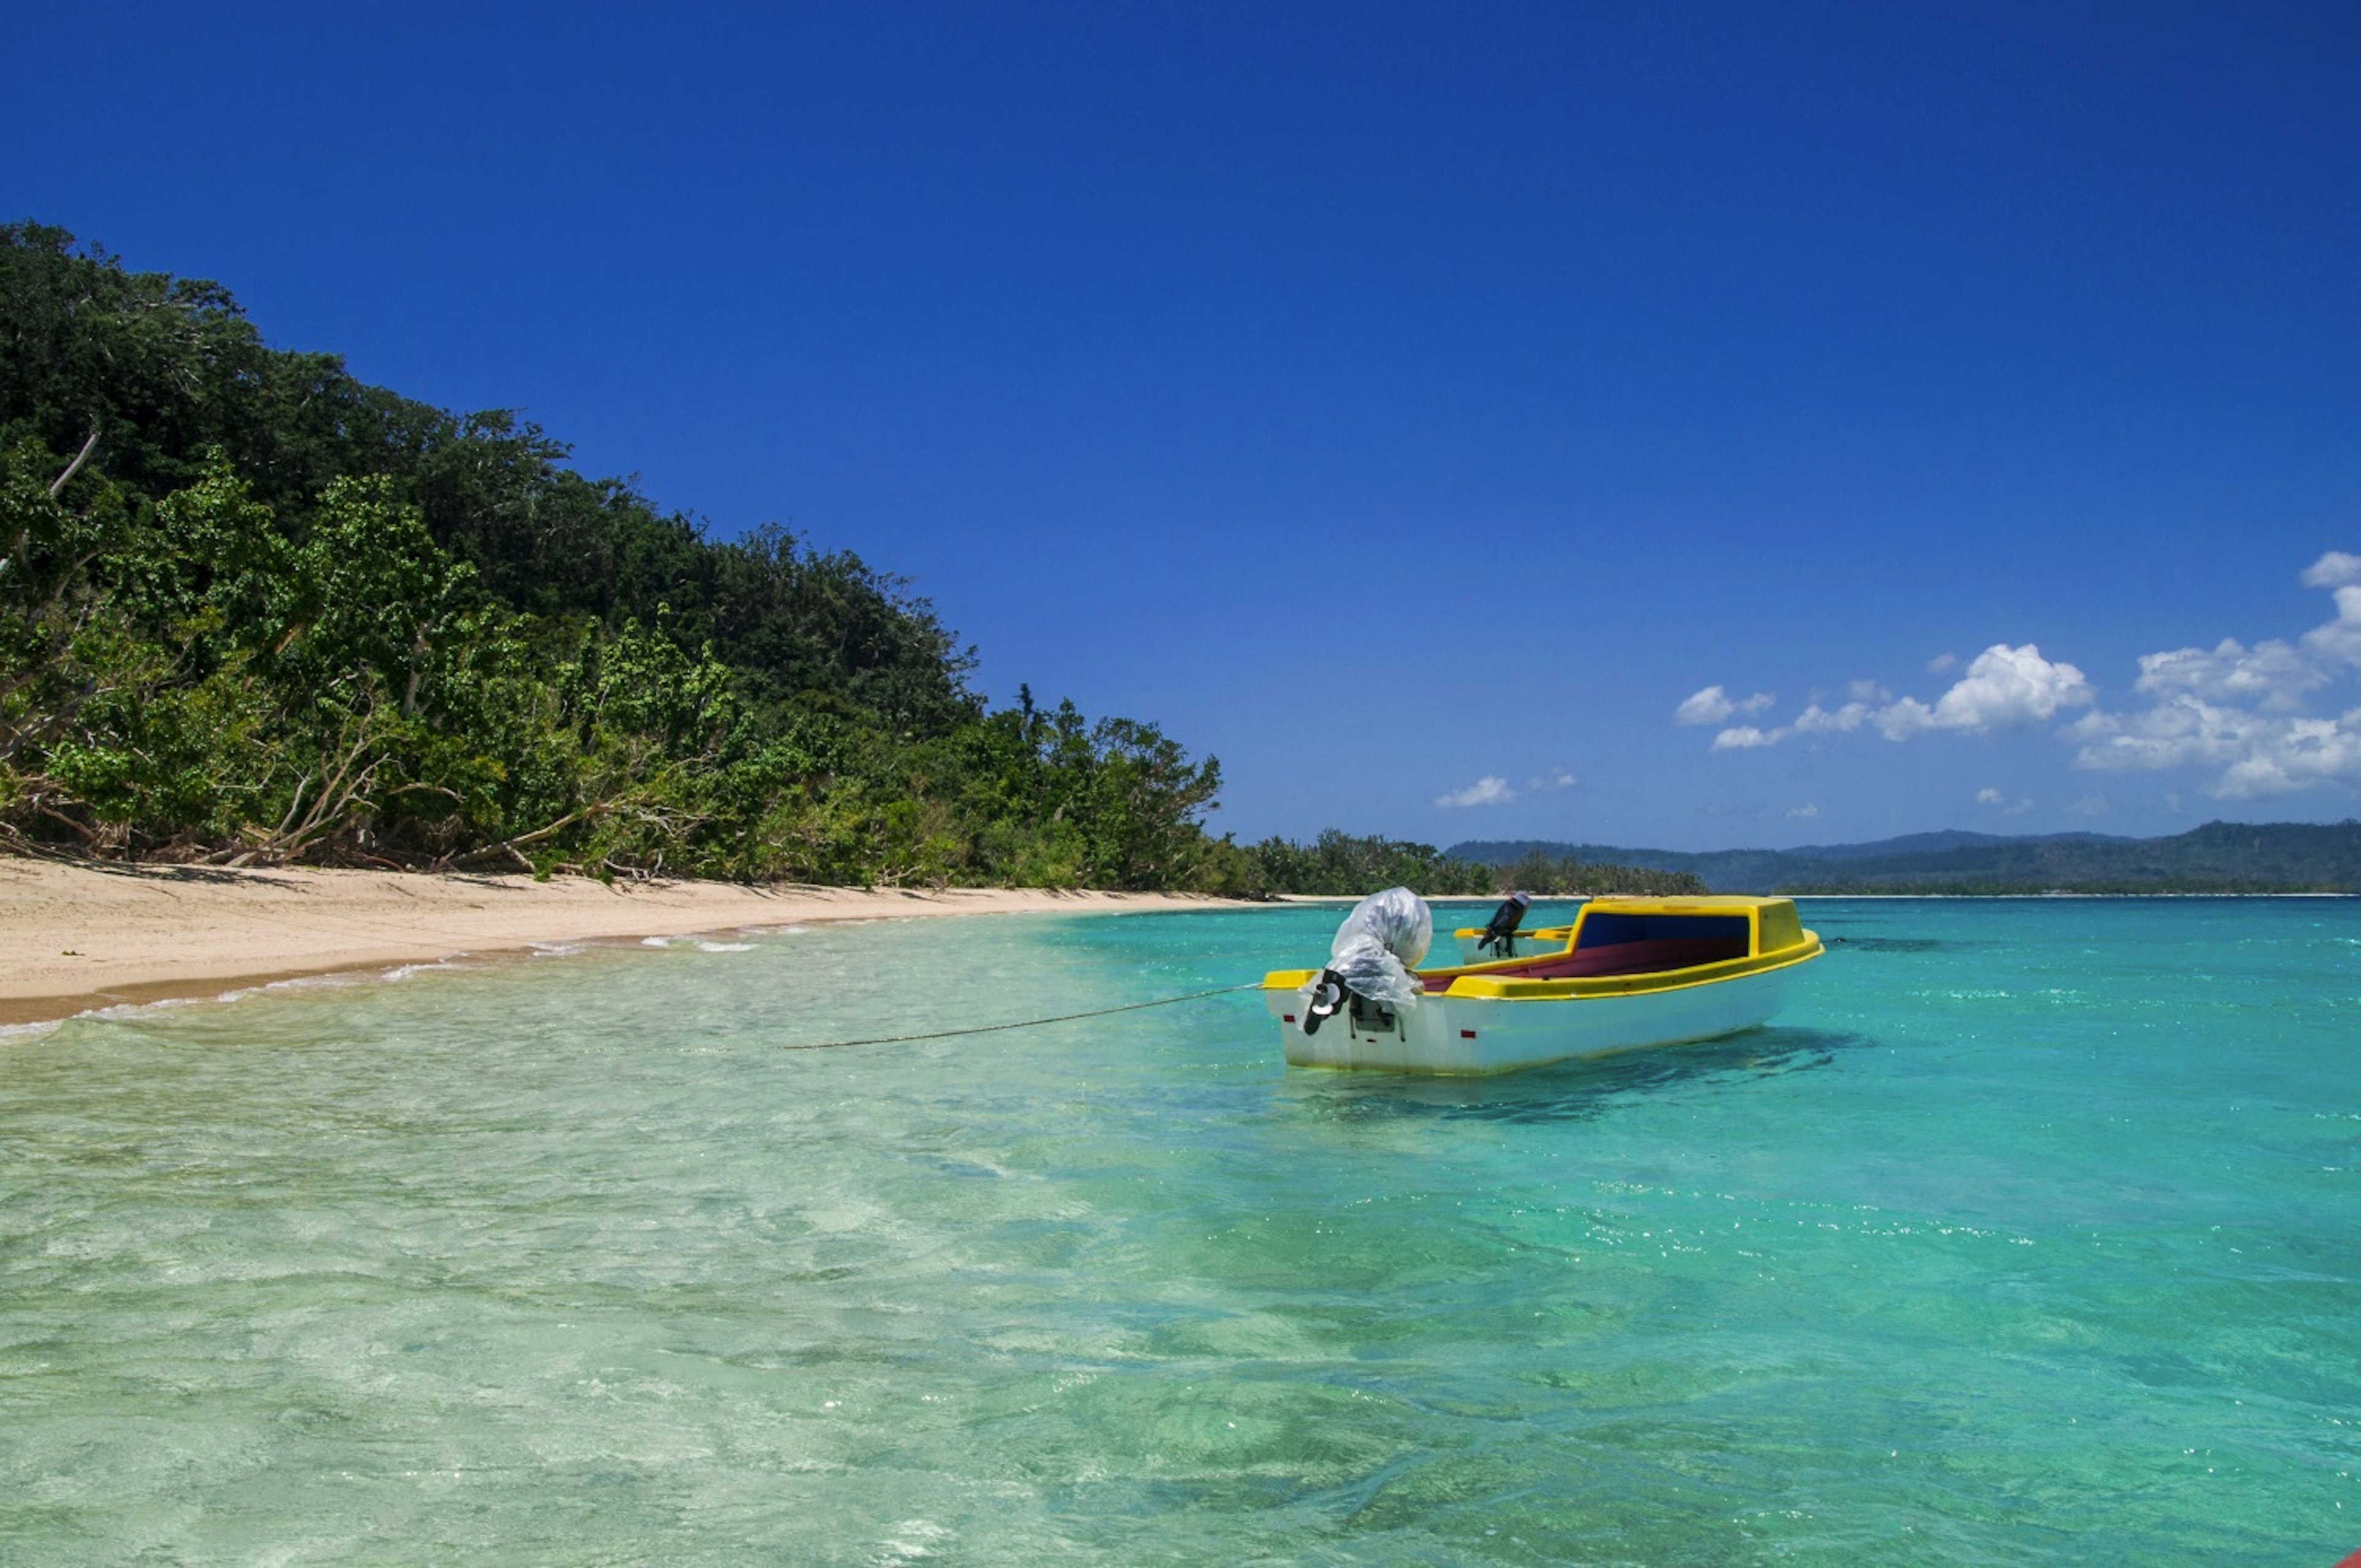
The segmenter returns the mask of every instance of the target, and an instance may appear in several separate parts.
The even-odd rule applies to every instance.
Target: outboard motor
[[[1478,942],[1478,951],[1491,952],[1503,959],[1513,956],[1513,943],[1522,919],[1532,902],[1532,895],[1522,892],[1515,892],[1494,911]]]
[[[1323,969],[1311,989],[1309,999],[1304,1005],[1302,1029],[1307,1036],[1315,1035],[1323,1024],[1344,1008],[1350,993],[1343,979],[1332,969]]]
[[[1425,903],[1406,888],[1396,887],[1363,899],[1345,916],[1334,938],[1328,965],[1297,991],[1303,1031],[1308,1035],[1350,1004],[1354,997],[1403,1013],[1417,1006],[1424,989],[1414,970],[1432,944],[1432,914]]]

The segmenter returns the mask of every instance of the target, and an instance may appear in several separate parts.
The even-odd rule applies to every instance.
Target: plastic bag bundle
[[[1415,1007],[1425,992],[1412,970],[1424,958],[1432,941],[1433,919],[1427,904],[1405,887],[1395,887],[1365,898],[1347,914],[1334,938],[1328,969],[1341,978],[1350,991],[1367,999],[1404,1010]]]

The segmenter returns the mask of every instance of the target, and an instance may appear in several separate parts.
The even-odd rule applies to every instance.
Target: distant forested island
[[[2139,839],[2085,833],[2013,837],[1959,831],[1921,834],[1862,844],[1805,847],[1788,850],[1739,850],[1699,853],[1530,840],[1462,842],[1444,851],[1448,858],[1504,866],[1533,853],[1607,861],[1698,876],[1717,891],[1753,893],[2015,894],[2048,893],[2139,894],[2361,893],[2361,821],[2331,824],[2210,822],[2181,835]]]

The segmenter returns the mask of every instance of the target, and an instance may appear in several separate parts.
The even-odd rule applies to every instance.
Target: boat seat
[[[1743,938],[1665,938],[1621,943],[1574,952],[1540,955],[1510,966],[1484,969],[1486,978],[1564,979],[1659,972],[1749,956],[1749,945]],[[1458,977],[1455,974],[1420,976],[1426,991],[1443,992]]]

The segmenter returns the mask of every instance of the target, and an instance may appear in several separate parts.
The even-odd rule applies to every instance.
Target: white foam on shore
[[[240,1001],[269,992],[344,988],[366,983],[378,977],[370,973],[352,971],[335,971],[315,975],[303,975],[227,990],[209,998],[190,998],[181,1000],[207,1000],[218,1002]]]
[[[481,965],[445,959],[429,962],[412,963],[394,967],[383,972],[382,979],[390,981],[405,981],[420,973],[437,971],[456,971],[484,967]]]
[[[142,1003],[117,1003],[86,1009],[63,1018],[38,1021],[27,1024],[0,1026],[0,1042],[29,1042],[48,1036],[64,1025],[78,1020],[133,1021],[165,1010],[251,993],[253,987],[244,992],[230,992],[218,996],[189,996],[162,998]]]
[[[270,994],[289,994],[341,990],[406,981],[423,973],[474,971],[492,967],[483,960],[469,961],[465,954],[443,959],[402,964],[378,969],[357,969],[290,976],[256,984],[233,985],[215,992],[164,997],[144,1002],[114,1003],[84,1009],[63,1017],[0,1026],[0,1046],[35,1041],[76,1020],[134,1021],[170,1009],[202,1004],[236,1003]],[[559,956],[584,949],[577,946],[561,951],[541,951],[538,944],[533,957]]]

